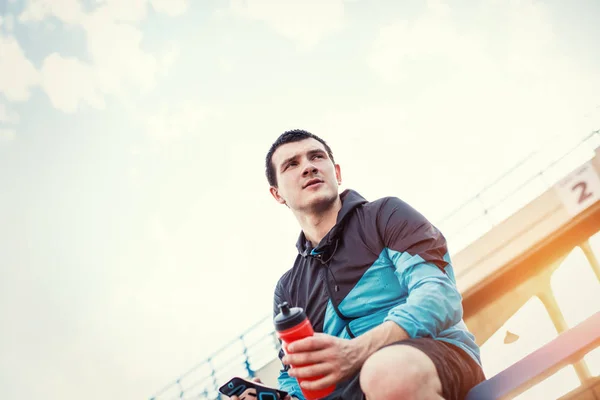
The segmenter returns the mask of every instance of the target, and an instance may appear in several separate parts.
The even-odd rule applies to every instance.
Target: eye
[[[325,158],[323,154],[316,154],[312,157],[313,159],[318,158]]]
[[[297,165],[298,163],[295,161],[290,161],[292,162],[288,162],[285,166],[283,170],[285,171],[286,170],[291,167],[293,167]]]

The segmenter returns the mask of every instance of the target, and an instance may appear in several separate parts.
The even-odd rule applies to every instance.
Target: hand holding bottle
[[[288,353],[287,346],[294,342],[314,335],[314,331],[311,324],[302,308],[296,307],[291,308],[287,302],[283,302],[279,307],[281,311],[274,319],[275,328],[278,336],[282,341],[284,352]],[[315,380],[321,378],[318,376],[308,378],[296,377],[299,383],[302,391],[307,400],[314,400],[323,398],[332,393],[335,389],[335,384],[329,386],[325,388],[317,390],[309,390],[302,387],[302,381]],[[307,366],[306,363],[300,366]]]

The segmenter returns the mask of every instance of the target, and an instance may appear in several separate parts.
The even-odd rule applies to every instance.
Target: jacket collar
[[[307,256],[312,252],[318,253],[324,251],[333,242],[338,238],[343,228],[344,223],[351,214],[354,209],[368,202],[357,192],[351,189],[347,189],[339,195],[342,202],[342,206],[337,217],[336,223],[332,228],[325,236],[317,246],[313,249],[311,244],[305,237],[304,232],[301,232],[296,244],[299,254],[305,257]]]

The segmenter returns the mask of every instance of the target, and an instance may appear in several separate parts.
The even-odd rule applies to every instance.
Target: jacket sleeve
[[[396,198],[390,198],[382,208],[378,220],[378,229],[385,246],[388,257],[395,267],[395,274],[401,285],[407,292],[406,302],[391,309],[384,321],[393,321],[403,328],[410,337],[436,337],[443,331],[461,321],[463,313],[461,295],[457,288],[445,238],[428,220],[407,204]]]
[[[295,397],[301,400],[305,400],[297,380],[296,378],[288,376],[288,372],[289,367],[281,363],[282,368],[277,379],[278,383],[279,389],[288,392],[289,396]],[[276,286],[274,294],[273,317],[275,317],[279,312],[278,305],[287,300],[280,280]],[[280,349],[278,356],[281,361],[284,355],[283,349]]]
[[[287,392],[291,397],[295,397],[301,400],[305,400],[305,399],[302,393],[299,385],[296,379],[288,375],[287,371],[281,370],[279,375],[278,380],[279,389]]]

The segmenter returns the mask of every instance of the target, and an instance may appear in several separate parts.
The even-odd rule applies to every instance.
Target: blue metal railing
[[[274,359],[279,349],[279,342],[273,330],[271,316],[264,318],[251,327],[238,337],[210,355],[207,359],[193,367],[182,375],[174,382],[169,384],[155,394],[150,400],[168,400],[219,399],[218,387],[233,376],[253,377],[256,371]]]
[[[560,370],[561,368],[578,361],[586,354],[600,345],[600,311],[596,313],[574,327],[562,333],[557,337],[499,373],[474,387],[467,395],[467,400],[493,400],[509,398],[524,391],[536,383]]]
[[[485,187],[477,194],[463,203],[435,224],[445,235],[451,245],[450,253],[457,253],[554,185],[559,179],[594,156],[594,150],[600,146],[600,130],[596,130],[583,137],[560,137],[565,142],[560,146],[556,146],[555,152],[542,150],[533,152]],[[218,386],[233,376],[253,377],[257,371],[275,358],[280,346],[272,325],[270,314],[251,327],[234,340],[215,352],[204,361],[184,373],[176,380],[157,392],[150,400],[212,400],[219,399]]]
[[[518,163],[443,218],[436,225],[448,239],[452,254],[460,251],[524,206],[549,189],[560,179],[583,163],[593,158],[595,149],[600,146],[600,130],[596,130],[583,137],[571,137],[563,138],[562,146],[555,146],[559,150],[557,155],[542,149],[529,154]],[[463,217],[467,214],[466,223]]]

